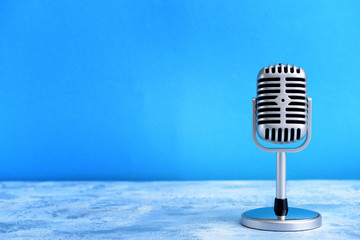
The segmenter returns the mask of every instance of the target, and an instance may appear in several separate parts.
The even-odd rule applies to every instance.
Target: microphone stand
[[[300,231],[314,229],[320,227],[322,223],[322,219],[320,214],[316,212],[304,209],[288,207],[286,195],[286,152],[297,152],[302,150],[309,144],[311,137],[311,121],[312,99],[307,97],[308,103],[308,125],[306,138],[302,145],[295,148],[268,148],[260,144],[257,138],[256,127],[256,98],[252,98],[252,115],[253,119],[252,134],[254,142],[261,150],[269,152],[276,152],[276,195],[274,208],[270,207],[259,208],[247,211],[242,214],[241,220],[241,224],[247,227],[263,230],[274,231]]]

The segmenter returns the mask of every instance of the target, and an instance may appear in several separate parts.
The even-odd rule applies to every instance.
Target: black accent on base
[[[283,199],[281,199],[275,198],[274,209],[276,215],[279,216],[286,216],[288,212],[288,205],[287,198]]]

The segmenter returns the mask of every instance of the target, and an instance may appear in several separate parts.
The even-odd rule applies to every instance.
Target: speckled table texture
[[[360,239],[360,181],[337,181],[317,180],[315,181],[289,181],[287,185],[288,189],[289,206],[306,208],[320,212],[323,218],[323,226],[318,229],[300,232],[272,232],[255,230],[244,227],[240,224],[241,212],[258,207],[269,206],[273,204],[275,181],[211,181],[157,182],[1,182],[0,197],[0,239],[162,239],[329,239]]]

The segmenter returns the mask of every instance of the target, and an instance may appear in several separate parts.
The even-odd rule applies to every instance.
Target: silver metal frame
[[[312,103],[312,99],[307,97],[308,101],[308,122],[307,120],[308,128],[305,142],[300,146],[296,148],[269,148],[262,146],[259,142],[257,138],[256,129],[256,98],[252,98],[252,119],[253,117],[252,124],[252,136],[255,143],[257,147],[258,147],[262,150],[268,152],[297,152],[302,150],[306,147],[307,147],[311,139],[311,119]]]

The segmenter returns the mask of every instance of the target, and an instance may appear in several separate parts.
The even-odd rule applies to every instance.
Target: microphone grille
[[[295,66],[280,64],[263,68],[258,75],[257,86],[257,131],[261,139],[273,143],[292,143],[300,140],[305,136],[307,129],[307,100],[306,75],[303,69]]]

